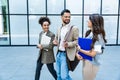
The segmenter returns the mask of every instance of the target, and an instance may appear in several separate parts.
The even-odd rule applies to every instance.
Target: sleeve
[[[71,47],[77,46],[76,45],[78,42],[79,33],[79,29],[77,27],[73,27],[73,41],[69,42],[68,41],[68,46]]]
[[[103,48],[105,44],[103,39],[101,35],[98,35],[99,41],[96,42],[94,48],[95,51],[99,54],[99,53],[103,53]]]
[[[95,45],[94,47],[94,51],[96,51],[98,53],[102,53],[102,45],[98,44],[100,45]]]

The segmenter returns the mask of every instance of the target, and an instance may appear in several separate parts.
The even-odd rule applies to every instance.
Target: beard
[[[70,22],[70,20],[62,21],[66,24],[69,24]]]

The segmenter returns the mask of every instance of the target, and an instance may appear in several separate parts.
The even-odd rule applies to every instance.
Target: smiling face
[[[69,24],[70,22],[70,15],[71,17],[70,13],[65,12],[62,16],[61,19],[62,17],[63,24]]]
[[[44,32],[47,32],[49,29],[49,24],[50,26],[49,22],[45,21],[44,23],[43,21],[42,28]]]

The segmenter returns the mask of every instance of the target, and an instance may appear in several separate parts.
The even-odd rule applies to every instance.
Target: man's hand
[[[58,45],[58,41],[55,39],[54,38],[53,43],[54,45]]]
[[[67,48],[68,47],[68,43],[66,42],[64,42],[64,47]]]

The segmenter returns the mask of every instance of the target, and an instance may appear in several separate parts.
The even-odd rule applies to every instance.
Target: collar
[[[64,27],[68,27],[68,28],[72,25],[70,24],[70,23],[63,26],[63,23],[61,27],[61,28]]]
[[[49,30],[46,32],[42,31],[44,32],[41,33],[47,35],[49,32]]]
[[[71,24],[70,23],[65,25],[62,24],[62,27],[66,26],[70,26]]]

